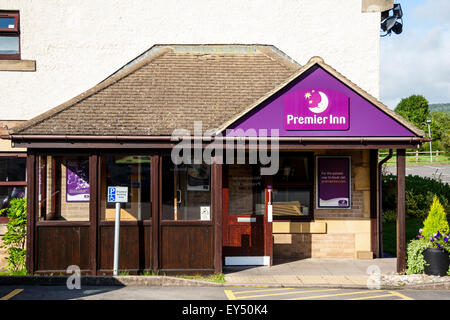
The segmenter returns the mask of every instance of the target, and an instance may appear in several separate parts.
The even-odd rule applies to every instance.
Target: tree
[[[403,98],[397,106],[394,111],[413,124],[417,127],[427,132],[426,120],[429,119],[430,114],[429,107],[429,102],[424,96],[420,95],[412,95],[407,98]]]
[[[450,152],[450,114],[442,112],[431,112],[432,123],[431,124],[431,130],[433,141],[433,149],[440,150],[446,152]]]

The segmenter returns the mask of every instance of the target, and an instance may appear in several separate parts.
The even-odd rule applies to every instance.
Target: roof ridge
[[[274,46],[270,46],[276,49],[285,55],[287,56],[285,57],[284,57],[270,49],[270,47],[266,46],[260,46],[256,49],[270,59],[276,62],[285,68],[289,71],[297,71],[301,67],[300,65],[290,61],[290,60],[294,61],[293,59],[289,57],[283,52]]]
[[[164,47],[155,52],[133,65],[129,68],[117,73],[102,81],[93,87],[85,91],[71,99],[39,115],[12,129],[12,134],[16,134],[22,131],[33,127],[44,121],[49,119],[70,108],[76,104],[107,88],[117,82],[132,74],[149,63],[173,50],[170,46]]]

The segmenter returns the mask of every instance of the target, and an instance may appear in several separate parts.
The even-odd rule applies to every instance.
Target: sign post
[[[120,217],[121,203],[128,203],[128,187],[108,187],[108,202],[115,203],[116,212],[115,217],[115,225],[114,248],[113,272],[114,277],[118,275],[119,255],[119,250],[120,228]]]

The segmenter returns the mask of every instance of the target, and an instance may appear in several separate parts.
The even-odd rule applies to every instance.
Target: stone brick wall
[[[274,259],[293,259],[316,258],[355,258],[355,234],[351,233],[333,233],[329,234],[274,234]]]

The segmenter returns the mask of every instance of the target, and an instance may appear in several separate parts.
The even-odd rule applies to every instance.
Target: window
[[[273,177],[273,215],[275,220],[280,219],[310,219],[312,216],[311,208],[313,191],[313,157],[311,153],[289,152],[280,152],[279,170]]]
[[[54,156],[44,155],[38,157],[39,167],[39,191],[38,195],[39,203],[39,221],[57,220],[61,221],[89,221],[90,188],[89,181],[89,160],[88,156]]]
[[[0,209],[5,209],[9,208],[11,199],[25,197],[26,185],[26,154],[12,154],[10,155],[0,157]],[[7,218],[7,211],[4,211],[0,216],[0,222],[6,222]]]
[[[170,157],[163,157],[162,178],[162,220],[196,220],[211,221],[211,199],[210,176],[210,165],[204,164],[185,164],[177,166],[173,164]]]
[[[19,60],[21,59],[20,44],[20,35],[19,16],[19,12],[7,11],[0,11],[0,59],[14,59]]]
[[[120,221],[139,221],[151,219],[151,196],[150,187],[151,181],[150,177],[151,167],[151,157],[142,155],[111,155],[102,157],[101,175],[102,179],[101,184],[102,195],[101,202],[101,221],[115,221],[115,203],[107,202],[107,193],[108,187],[113,187],[120,186],[128,188],[128,203],[121,203],[121,208]]]
[[[265,188],[264,177],[260,175],[260,167],[257,165],[243,164],[239,165],[228,165],[228,171],[229,199],[229,215],[265,215]]]

